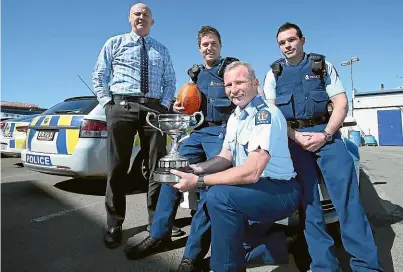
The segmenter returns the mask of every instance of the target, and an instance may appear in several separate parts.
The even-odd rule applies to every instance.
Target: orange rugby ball
[[[184,107],[184,112],[189,115],[190,115],[199,110],[200,107],[202,102],[202,96],[201,92],[198,87],[195,83],[185,83],[180,89],[177,96],[177,100],[179,101],[181,106]]]

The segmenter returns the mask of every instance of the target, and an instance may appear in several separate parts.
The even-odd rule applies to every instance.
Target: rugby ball
[[[195,83],[192,83],[188,82],[190,83],[185,83],[180,89],[177,96],[177,100],[179,101],[181,106],[184,107],[184,112],[189,115],[190,115],[199,110],[202,102],[202,96],[201,92],[198,87]]]

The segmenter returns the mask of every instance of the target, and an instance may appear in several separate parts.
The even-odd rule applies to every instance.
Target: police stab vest
[[[327,107],[329,97],[326,91],[325,78],[326,73],[325,66],[325,57],[321,55],[310,53],[297,65],[287,65],[284,59],[278,60],[272,64],[272,70],[276,79],[276,95],[275,104],[281,111],[287,120],[298,119],[314,119],[328,116]],[[322,64],[317,64],[319,59]],[[320,66],[318,70],[318,65]]]
[[[203,95],[201,96],[203,97],[201,107],[201,111],[203,112],[206,121],[214,122],[227,121],[232,111],[235,107],[226,95],[225,93],[224,82],[222,78],[217,74],[218,70],[219,70],[222,59],[219,59],[214,67],[210,69],[206,69],[202,67],[197,79],[197,84]]]

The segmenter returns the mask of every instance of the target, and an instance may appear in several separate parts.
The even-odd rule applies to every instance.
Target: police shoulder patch
[[[255,125],[266,124],[271,124],[271,113],[269,111],[265,110],[261,110],[256,114],[255,119]]]

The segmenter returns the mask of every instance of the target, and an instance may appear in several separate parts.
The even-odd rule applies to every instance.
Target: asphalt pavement
[[[187,234],[174,240],[174,249],[150,256],[142,260],[128,261],[123,254],[123,246],[110,250],[105,248],[102,241],[104,232],[106,215],[104,205],[105,180],[74,179],[37,173],[18,166],[19,158],[1,158],[1,270],[13,272],[26,271],[137,271],[168,271],[177,267],[182,257],[190,224],[191,215],[188,210],[180,209],[175,224],[183,229]],[[362,202],[371,224],[379,251],[380,259],[385,271],[403,271],[403,199],[401,195],[403,188],[403,148],[389,147],[360,147],[362,167],[360,175],[360,189]],[[127,195],[127,215],[123,226],[125,242],[134,244],[147,235],[146,228],[147,220],[145,192],[138,191]],[[248,271],[291,271],[298,271],[292,263],[288,265],[248,268]],[[348,255],[338,243],[337,250],[342,271],[350,271],[348,267]]]

